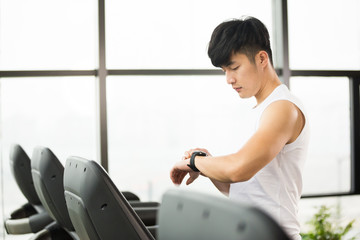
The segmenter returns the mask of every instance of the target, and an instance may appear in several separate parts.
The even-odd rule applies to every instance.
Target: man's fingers
[[[187,151],[184,153],[183,160],[187,159],[191,157],[191,150],[189,151]]]
[[[192,183],[195,179],[196,178],[190,177],[187,179],[186,185],[188,185]]]
[[[173,183],[179,185],[180,185],[187,173],[187,172],[182,171],[180,170],[172,169],[170,173],[170,177]]]

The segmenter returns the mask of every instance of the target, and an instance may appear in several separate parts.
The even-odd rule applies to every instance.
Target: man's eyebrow
[[[234,61],[230,61],[223,66],[227,67],[235,63]]]

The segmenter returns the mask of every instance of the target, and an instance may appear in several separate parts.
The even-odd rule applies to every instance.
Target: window
[[[174,163],[182,158],[184,152],[192,148],[199,147],[206,148],[214,155],[226,154],[230,152],[236,152],[247,139],[254,125],[249,118],[249,112],[255,104],[255,99],[242,100],[238,97],[231,87],[227,85],[224,76],[139,76],[117,77],[108,77],[108,93],[109,163],[110,176],[122,190],[131,190],[140,195],[142,200],[154,200],[158,201],[165,190],[173,185],[169,177],[169,172]],[[218,192],[209,181],[201,178],[194,184],[189,187],[210,192]]]
[[[20,144],[31,158],[34,147],[39,146],[49,147],[59,159],[64,164],[67,157],[71,155],[86,157],[91,159],[95,159],[95,117],[94,78],[90,77],[54,77],[52,78],[1,78],[1,85],[0,100],[2,113],[1,117],[2,133],[2,151],[4,191],[3,199],[5,207],[4,212],[5,216],[25,203],[25,200],[16,184],[9,168],[9,153],[10,145],[14,143]]]
[[[342,77],[293,77],[290,81],[290,85],[293,93],[301,99],[308,114],[311,132],[311,138],[309,146],[309,151],[304,174],[304,194],[312,194],[342,192],[350,192],[350,111],[349,82],[348,78]]]
[[[24,0],[14,0],[10,1],[1,1],[0,16],[0,70],[48,70],[61,69],[65,70],[82,69],[94,69],[97,63],[96,56],[97,32],[96,1],[79,0],[75,1],[68,0],[60,1],[34,0],[30,1]]]
[[[103,37],[104,28],[97,29],[98,22],[103,22],[96,6],[104,4],[105,0],[51,2],[44,0],[20,0],[0,1],[0,120],[2,148],[1,169],[4,192],[0,197],[2,217],[25,201],[12,178],[8,165],[9,145],[14,142],[20,143],[30,156],[35,145],[44,145],[52,149],[62,162],[71,154],[96,160],[96,150],[108,151],[109,161],[105,153],[104,163],[109,165],[110,176],[121,190],[129,190],[139,195],[143,201],[151,200],[158,201],[165,190],[173,186],[169,178],[169,171],[173,164],[182,157],[184,151],[197,146],[208,148],[215,156],[237,151],[250,135],[249,110],[254,106],[254,99],[240,100],[224,80],[213,68],[207,56],[207,45],[214,27],[222,21],[247,15],[254,16],[262,20],[269,29],[273,52],[287,53],[285,38],[289,37],[290,81],[291,90],[302,99],[308,111],[312,129],[312,137],[309,155],[305,170],[304,194],[350,194],[350,175],[354,170],[350,160],[354,151],[350,146],[356,142],[350,136],[354,131],[350,125],[350,110],[359,99],[349,96],[349,78],[331,76],[333,71],[325,72],[321,70],[360,70],[360,59],[357,53],[360,49],[359,17],[358,12],[360,1],[350,0],[345,3],[333,0],[308,1],[230,0],[220,1],[206,0],[169,2],[165,0],[144,1],[126,1],[106,0],[106,43],[96,40]],[[302,199],[300,209],[302,220],[309,214],[308,209],[323,201],[338,204],[345,215],[351,216],[347,207],[358,200],[356,196],[336,198]],[[201,178],[187,188],[208,192],[219,193],[206,178]],[[281,23],[273,11],[276,2],[285,5],[288,1],[288,20]],[[110,74],[99,74],[102,88],[107,82],[107,93],[95,101],[95,78],[98,72]],[[108,143],[96,145],[95,124],[101,126],[101,136],[108,136]],[[284,44],[276,43],[272,31],[281,32],[288,23],[288,35],[284,32]],[[0,239],[28,239],[30,236],[7,236],[0,226]],[[101,115],[101,124],[96,123],[95,104],[108,115]],[[106,49],[106,59],[97,56],[97,49]],[[316,70],[320,70],[322,77],[299,77],[317,75]],[[43,70],[52,70],[45,73],[51,77],[43,77]],[[277,70],[286,74],[288,66],[284,66],[285,71]],[[31,73],[23,70],[40,70]],[[273,59],[279,63],[283,59]]]
[[[3,163],[1,159],[0,160],[0,190],[1,196],[3,196],[4,195],[3,188],[4,185],[3,184],[4,173],[3,168]],[[4,206],[3,197],[1,197],[0,198],[0,216],[2,216],[1,220],[3,223],[4,211]],[[5,231],[3,227],[0,227],[0,237],[5,238]],[[1,155],[1,151],[0,153]]]
[[[360,1],[356,0],[349,0],[345,2],[334,0],[321,0],[315,1],[307,0],[303,1],[289,0],[288,3],[289,29],[289,43],[290,65],[290,69],[313,70],[360,70],[360,58],[358,53],[360,52],[360,17],[358,13],[360,6]]]
[[[207,56],[207,46],[213,29],[220,23],[231,18],[238,18],[244,15],[256,16],[264,22],[272,34],[271,5],[271,0],[258,0],[254,1],[236,0],[215,1],[201,0],[194,1],[190,0],[178,1],[155,0],[151,1],[124,1],[108,0],[106,4],[106,11],[107,67],[111,69],[191,69],[213,68]],[[225,10],[219,12],[219,7]]]
[[[175,3],[162,0],[133,2],[126,3],[108,0],[106,4],[106,42],[107,68],[112,69],[134,69],[134,76],[108,76],[107,81],[107,98],[109,153],[109,173],[121,190],[132,190],[146,200],[159,200],[163,192],[173,185],[169,178],[169,172],[173,164],[183,155],[184,151],[194,147],[207,147],[214,155],[237,151],[246,138],[249,127],[243,115],[253,106],[251,102],[234,99],[235,95],[227,85],[223,76],[192,76],[188,75],[182,76],[172,75],[144,76],[136,75],[136,70],[147,69],[181,69],[185,72],[192,69],[208,69],[213,68],[207,54],[207,46],[213,29],[222,21],[247,15],[257,17],[265,23],[272,36],[272,12],[271,1],[266,0],[248,1],[238,1],[228,0],[220,3],[216,1],[183,1]],[[198,189],[214,189],[209,182],[199,179],[197,183],[190,187]],[[227,11],[218,11],[221,6],[226,7]],[[221,144],[227,142],[231,138],[230,144]]]

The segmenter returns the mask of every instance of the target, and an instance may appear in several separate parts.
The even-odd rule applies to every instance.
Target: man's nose
[[[228,72],[226,72],[226,80],[228,84],[232,84],[236,82],[236,81],[233,74]]]

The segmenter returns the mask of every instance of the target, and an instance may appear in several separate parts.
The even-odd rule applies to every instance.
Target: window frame
[[[321,194],[302,195],[303,198],[310,198],[336,196],[356,195],[360,194],[360,104],[359,99],[360,77],[360,71],[351,71],[291,70],[289,66],[289,51],[288,43],[289,39],[288,32],[288,13],[287,0],[272,0],[274,29],[278,29],[274,35],[274,41],[277,51],[275,56],[276,66],[276,70],[283,83],[290,87],[289,80],[291,76],[321,76],[326,77],[341,76],[348,77],[350,82],[350,97],[351,147],[351,190],[348,192],[340,192]],[[224,74],[220,70],[210,69],[136,69],[132,70],[120,69],[106,69],[106,50],[105,32],[105,0],[98,0],[98,68],[94,70],[76,70],[16,71],[0,71],[0,78],[18,77],[67,76],[96,76],[96,99],[97,105],[96,109],[97,127],[97,150],[98,160],[106,171],[108,168],[108,148],[106,92],[106,77],[112,75],[130,75],[134,76],[149,75],[220,75]]]

